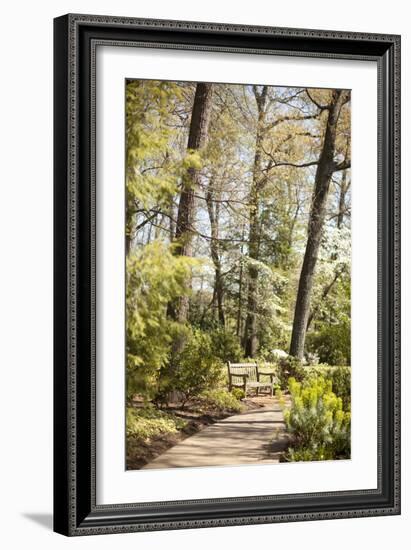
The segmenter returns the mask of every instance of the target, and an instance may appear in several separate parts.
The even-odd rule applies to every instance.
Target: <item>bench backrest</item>
[[[228,362],[228,369],[229,375],[234,383],[240,383],[244,380],[240,377],[236,377],[236,375],[242,375],[247,374],[248,376],[247,381],[257,381],[258,378],[257,373],[257,363],[232,363]]]

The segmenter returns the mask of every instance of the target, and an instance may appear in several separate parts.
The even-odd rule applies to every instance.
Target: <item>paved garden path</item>
[[[283,415],[276,398],[258,398],[254,400],[263,404],[260,408],[234,415],[207,427],[173,447],[145,466],[144,469],[150,469],[184,467],[215,466],[266,463],[274,463],[279,462],[279,455],[285,448],[287,444],[287,438],[284,432],[285,428]]]

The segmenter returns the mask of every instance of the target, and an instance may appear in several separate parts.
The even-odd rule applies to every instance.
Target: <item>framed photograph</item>
[[[54,212],[55,259],[54,414],[54,530],[68,536],[400,514],[400,36],[69,14],[54,20]]]

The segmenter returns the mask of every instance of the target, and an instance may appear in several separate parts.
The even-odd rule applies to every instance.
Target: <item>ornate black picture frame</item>
[[[68,536],[280,522],[400,514],[400,36],[389,35],[278,28],[69,14],[54,20],[54,273],[54,527],[55,531]],[[96,252],[95,110],[96,46],[103,44],[135,47],[150,44],[156,47],[211,51],[374,61],[378,64],[378,205],[378,427],[378,489],[325,493],[247,496],[201,500],[105,505],[96,505],[96,369],[95,352],[96,296],[95,292]]]

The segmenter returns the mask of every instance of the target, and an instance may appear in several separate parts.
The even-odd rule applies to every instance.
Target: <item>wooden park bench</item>
[[[248,389],[255,389],[257,397],[259,394],[259,389],[267,389],[272,397],[273,395],[273,384],[277,381],[277,377],[275,373],[261,370],[260,369],[257,363],[234,363],[228,362],[228,373],[229,391],[231,391],[233,387],[238,387],[244,389],[244,394],[246,397]],[[261,376],[268,376],[270,380],[262,381]]]

